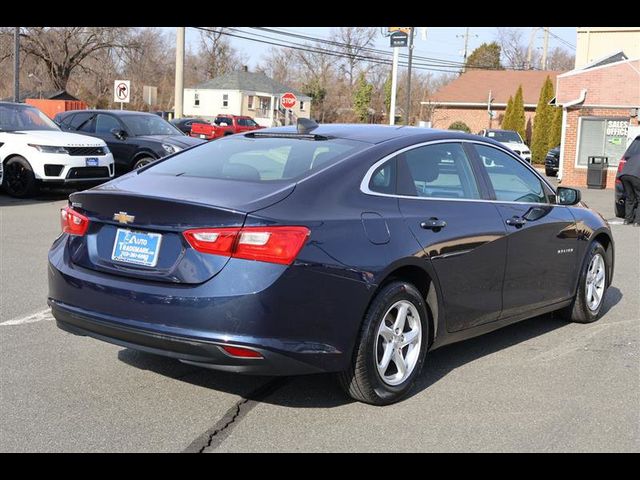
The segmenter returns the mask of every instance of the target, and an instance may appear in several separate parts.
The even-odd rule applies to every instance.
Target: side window
[[[461,144],[457,143],[443,143],[423,146],[407,151],[398,156],[398,189],[400,194],[412,196],[436,198],[480,199],[480,194],[470,161],[466,155]]]
[[[495,148],[476,144],[475,148],[481,159],[496,195],[496,199],[502,201],[533,203],[548,203],[542,184],[535,174],[513,157]]]
[[[376,169],[371,177],[369,184],[369,190],[376,192],[388,194],[394,194],[396,190],[396,177],[397,167],[396,169],[397,162],[396,158],[393,158]]]
[[[90,123],[90,120],[93,115],[92,113],[77,113],[73,117],[68,123],[69,128],[73,130],[78,130],[82,127],[86,127],[86,125]]]
[[[106,134],[110,133],[112,129],[122,129],[122,128],[118,121],[112,116],[103,114],[98,114],[96,120],[95,133]]]

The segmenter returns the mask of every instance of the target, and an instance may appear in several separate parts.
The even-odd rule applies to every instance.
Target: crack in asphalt
[[[207,450],[214,450],[219,447],[232,431],[248,413],[266,398],[277,390],[283,387],[290,379],[286,377],[280,377],[267,382],[248,394],[232,406],[223,416],[219,421],[192,442],[188,447],[183,450],[183,453],[206,453]]]

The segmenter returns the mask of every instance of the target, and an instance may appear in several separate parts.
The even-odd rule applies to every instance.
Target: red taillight
[[[622,185],[622,183],[620,179],[620,175],[626,163],[626,160],[623,156],[620,160],[619,165],[617,171],[615,183],[618,185]]]
[[[61,227],[63,232],[71,235],[82,236],[86,233],[89,225],[89,219],[85,216],[67,206],[61,210]]]
[[[263,356],[257,351],[245,348],[232,346],[222,346],[221,348],[228,354],[234,357],[249,358],[263,358]]]
[[[185,231],[184,235],[189,244],[196,250],[205,253],[227,256],[231,256],[233,251],[233,247],[240,229],[238,228],[220,228],[218,229],[196,229]]]
[[[199,252],[286,265],[291,264],[303,246],[310,233],[306,227],[290,226],[278,226],[274,227],[215,228],[187,230],[184,235],[190,246]]]

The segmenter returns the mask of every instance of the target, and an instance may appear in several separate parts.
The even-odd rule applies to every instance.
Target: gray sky
[[[422,31],[420,26],[414,48],[415,55],[435,58],[452,61],[462,61],[465,27],[426,27],[426,41],[421,36]],[[268,51],[271,46],[264,43],[229,37],[232,45],[249,57],[248,63],[250,68],[254,68]],[[470,27],[469,52],[484,42],[490,42],[497,39],[497,27]],[[276,29],[318,37],[330,39],[332,27],[269,27]],[[575,47],[576,41],[576,27],[552,27],[549,31]],[[187,28],[187,45],[192,45],[195,49],[199,36],[198,30],[191,28]],[[560,46],[575,54],[575,49],[569,48],[559,40],[550,35],[549,42],[549,50]],[[254,30],[250,28],[237,27],[248,33],[252,32],[277,38],[282,43],[286,42],[287,37],[276,36],[268,32]],[[391,50],[388,39],[380,35],[376,41],[376,48]],[[518,27],[523,33],[523,42],[528,43],[532,27]],[[543,37],[542,29],[538,29],[536,36],[536,47],[542,49]],[[291,38],[292,42],[303,43],[303,40]],[[379,27],[381,31],[387,27]]]

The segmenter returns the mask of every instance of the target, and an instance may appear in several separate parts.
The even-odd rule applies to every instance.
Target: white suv
[[[97,138],[61,131],[57,125],[39,110],[32,106],[16,103],[0,102],[0,179],[5,190],[9,195],[22,198],[34,195],[42,183],[67,185],[72,184],[95,184],[114,178],[114,159],[105,142]]]
[[[488,137],[501,143],[516,153],[523,159],[529,163],[531,163],[531,154],[530,150],[518,132],[510,130],[484,129],[478,134],[481,136]]]

